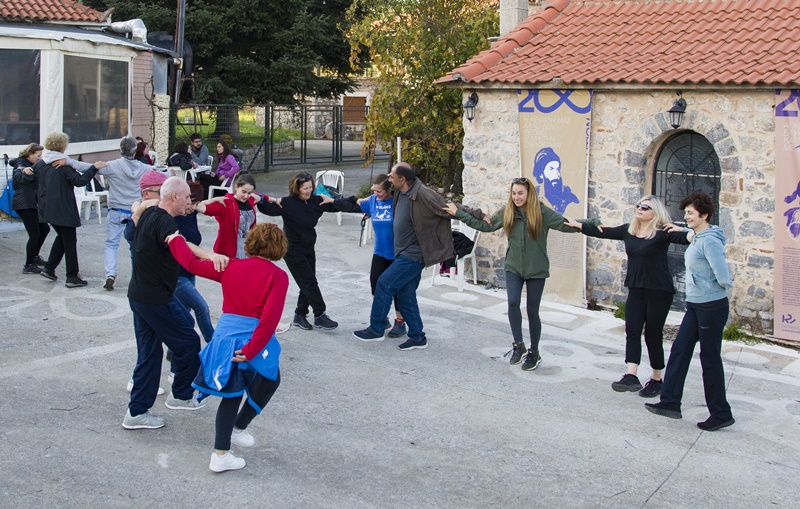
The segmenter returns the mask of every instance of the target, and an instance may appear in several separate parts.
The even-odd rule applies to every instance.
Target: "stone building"
[[[800,2],[755,0],[691,2],[556,0],[531,6],[527,16],[527,0],[501,2],[501,36],[493,45],[441,79],[439,83],[464,89],[465,102],[474,91],[479,99],[472,121],[464,120],[464,203],[496,210],[505,204],[510,180],[521,174],[530,177],[530,169],[521,168],[518,108],[520,90],[591,90],[592,96],[588,151],[587,214],[613,226],[630,221],[636,200],[651,193],[665,200],[675,220],[683,220],[676,202],[693,190],[706,190],[717,200],[719,213],[714,219],[728,236],[728,262],[736,281],[732,296],[732,319],[759,333],[773,332],[775,125],[776,89],[798,88],[800,74],[792,58],[797,45]],[[611,307],[618,300],[624,300],[626,259],[622,242],[591,240],[587,243],[586,300]],[[502,285],[505,238],[500,235],[482,235],[479,250],[479,279]],[[669,112],[680,95],[686,102],[681,125],[672,127]],[[682,279],[682,254],[678,249],[670,258],[679,293]],[[682,308],[682,295],[677,296],[676,307]]]

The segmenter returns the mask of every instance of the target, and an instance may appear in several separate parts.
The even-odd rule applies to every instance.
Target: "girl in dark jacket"
[[[21,151],[18,158],[9,162],[13,168],[13,177],[12,184],[15,192],[12,202],[12,207],[22,220],[29,237],[26,247],[26,260],[22,272],[24,274],[35,274],[41,272],[40,266],[44,265],[44,261],[39,255],[40,250],[50,230],[47,223],[39,222],[37,202],[37,176],[33,169],[34,166],[41,157],[44,147],[33,142]]]
[[[73,187],[85,187],[94,177],[98,169],[105,167],[105,162],[97,162],[93,164],[84,163],[67,158],[64,154],[68,144],[68,136],[62,132],[55,132],[47,136],[44,147],[48,150],[33,168],[38,178],[37,198],[38,202],[39,221],[49,223],[56,232],[57,236],[52,245],[49,257],[40,274],[53,282],[57,280],[55,269],[60,263],[62,258],[66,257],[66,287],[71,288],[87,286],[87,282],[80,277],[77,253],[77,229],[81,224]],[[76,167],[83,170],[82,174],[77,171]]]
[[[149,166],[153,166],[153,162],[150,157],[147,150],[148,146],[146,142],[142,141],[137,143],[136,153],[135,151],[134,159],[143,163]]]
[[[288,250],[284,258],[287,266],[300,290],[292,325],[305,330],[310,330],[315,327],[325,330],[332,330],[338,327],[338,323],[330,319],[326,313],[326,307],[316,277],[316,257],[315,252],[316,234],[315,227],[324,212],[360,212],[361,208],[356,202],[355,197],[335,200],[329,197],[314,194],[314,179],[309,173],[299,173],[292,178],[289,184],[289,196],[278,199],[275,204],[268,200],[261,200],[257,205],[259,211],[268,216],[282,216],[288,245]],[[314,312],[314,326],[306,318],[310,306]]]

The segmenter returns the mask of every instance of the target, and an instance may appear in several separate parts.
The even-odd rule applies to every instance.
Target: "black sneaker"
[[[83,279],[79,276],[68,277],[65,284],[66,288],[71,288],[84,287],[88,285],[87,281]]]
[[[531,371],[536,369],[540,365],[542,360],[540,355],[538,351],[532,350],[528,351],[522,366],[521,369],[525,371]]]
[[[353,335],[362,341],[382,341],[384,338],[384,333],[382,332],[376,331],[370,327],[362,330],[354,331]]]
[[[667,405],[661,402],[656,403],[644,403],[647,410],[655,414],[666,417],[676,419],[681,419],[682,415],[680,409],[670,405]]]
[[[52,281],[56,281],[58,278],[54,271],[46,268],[43,268],[40,273],[41,276],[46,278]]]
[[[613,390],[617,392],[633,392],[642,390],[642,385],[640,381],[636,375],[629,374],[625,374],[620,380],[611,384]]]
[[[25,264],[22,270],[23,275],[24,274],[38,274],[42,272],[42,269],[37,266],[34,264]]]
[[[338,323],[330,319],[327,314],[323,314],[319,316],[315,316],[314,321],[314,327],[319,329],[326,330],[333,330],[338,327]]]
[[[712,416],[705,421],[697,423],[697,426],[701,429],[705,431],[716,431],[723,428],[731,426],[735,423],[735,419],[731,417],[729,420],[722,419]]]
[[[384,329],[388,329],[392,327],[392,325],[388,317],[387,317],[384,325]]]
[[[46,261],[45,260],[41,258],[42,257],[38,255],[34,258],[33,263],[33,264],[38,266],[40,267],[44,267],[46,263]]]
[[[661,392],[662,387],[663,383],[662,380],[656,380],[650,379],[645,385],[639,392],[639,395],[644,398],[652,398],[658,396]]]
[[[291,326],[297,327],[303,330],[312,330],[313,328],[311,324],[307,321],[306,315],[300,315],[295,313],[293,321]]]
[[[403,343],[397,346],[400,350],[405,351],[417,349],[426,349],[428,346],[427,339],[424,339],[417,341],[409,339]]]
[[[523,343],[514,342],[512,345],[512,349],[505,354],[504,357],[511,357],[509,362],[511,365],[515,365],[519,364],[522,360],[523,355],[526,355],[527,349]]]
[[[407,329],[404,320],[395,320],[394,324],[390,330],[387,335],[390,338],[398,338],[403,336],[407,334]]]
[[[114,291],[115,276],[108,276],[103,287],[104,289],[108,291]]]

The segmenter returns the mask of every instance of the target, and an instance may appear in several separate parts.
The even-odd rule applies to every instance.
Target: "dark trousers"
[[[661,394],[661,402],[679,411],[682,399],[684,385],[696,343],[700,342],[700,358],[706,403],[711,416],[723,420],[732,419],[731,409],[726,398],[724,371],[721,356],[721,347],[722,333],[728,318],[728,302],[726,298],[724,307],[710,310],[687,308],[685,315],[670,353]]]
[[[39,255],[41,247],[50,231],[49,224],[39,222],[37,209],[24,209],[16,211],[22,220],[29,238],[26,247],[26,258],[25,265],[33,264],[35,257]]]
[[[626,354],[625,363],[641,364],[641,338],[643,329],[651,367],[656,370],[664,369],[663,328],[673,300],[673,294],[663,291],[634,288],[630,288],[625,307]]]
[[[326,305],[324,301],[316,278],[315,265],[316,260],[314,251],[302,253],[287,253],[284,258],[287,267],[300,290],[295,311],[295,313],[304,316],[308,314],[309,310],[309,305],[313,310],[315,316],[319,316],[325,313],[326,309]]]
[[[239,407],[243,396],[238,396],[231,398],[223,398],[219,405],[216,417],[215,430],[215,449],[225,451],[230,449],[231,443],[231,436],[234,426],[243,431],[259,413],[248,401],[240,409]],[[280,385],[280,371],[275,380],[265,378],[259,374],[255,374],[253,379],[248,386],[248,398],[258,407],[263,410],[269,402]]]
[[[531,342],[531,350],[538,351],[541,334],[541,322],[539,314],[539,310],[545,282],[543,278],[526,280],[514,273],[506,271],[506,279],[508,303],[508,317],[514,342],[523,343],[522,328],[521,301],[521,295],[523,284],[526,286],[527,292],[526,310],[529,323],[529,331]]]
[[[175,299],[165,304],[146,304],[129,299],[129,304],[132,311],[138,352],[136,367],[133,374],[133,386],[129,408],[131,416],[136,416],[148,411],[155,402],[160,381],[163,352],[162,342],[172,351],[172,365],[175,375],[171,394],[178,399],[187,400],[193,398],[194,390],[191,385],[197,374],[200,364],[199,354],[201,342],[194,328],[194,321],[186,308]]]
[[[374,297],[378,279],[393,262],[393,260],[390,260],[375,254],[373,254],[370,272],[370,281],[372,294]],[[397,296],[395,295],[394,300],[395,310],[399,310],[397,303]]]
[[[45,268],[51,271],[55,270],[61,262],[62,258],[66,258],[66,275],[68,278],[78,276],[79,270],[77,248],[77,228],[57,225],[52,225],[56,232],[57,236],[53,243]]]

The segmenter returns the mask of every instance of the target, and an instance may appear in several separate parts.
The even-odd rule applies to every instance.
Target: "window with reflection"
[[[64,132],[68,134],[71,143],[119,139],[128,134],[129,100],[129,62],[70,56],[64,56],[64,111],[63,124]]]
[[[2,62],[2,78],[0,78],[0,145],[23,145],[39,141],[40,92],[40,51],[34,50],[0,49],[0,62]]]

